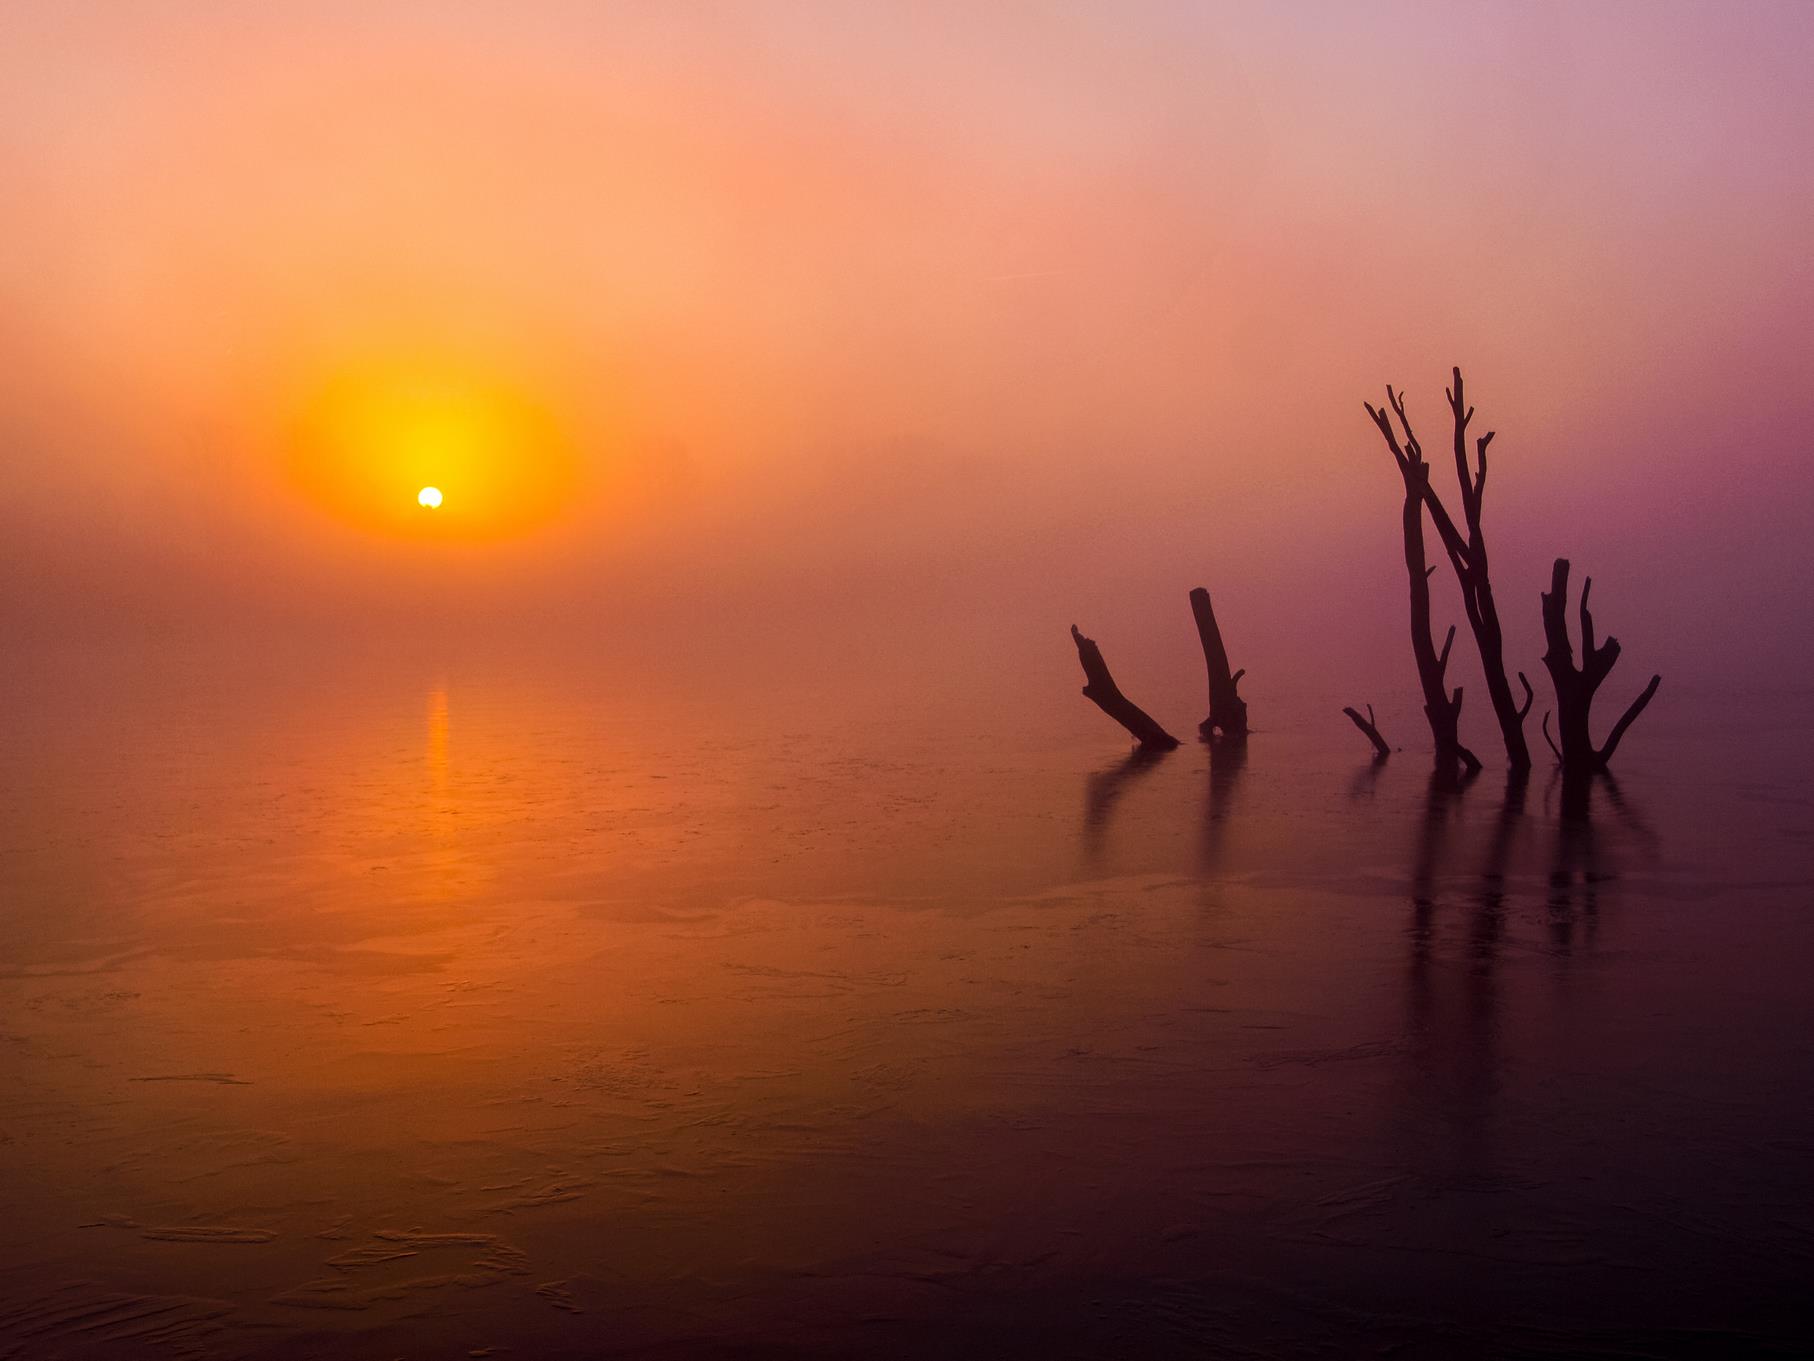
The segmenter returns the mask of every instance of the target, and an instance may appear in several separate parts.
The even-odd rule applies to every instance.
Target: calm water
[[[1121,734],[1069,689],[1021,719],[988,706],[834,715],[750,696],[652,706],[593,690],[426,676],[372,683],[21,682],[8,696],[0,793],[0,1356],[49,1357],[1070,1356],[1724,1356],[1797,1353],[1809,1337],[1800,1297],[1814,1263],[1814,893],[1814,709],[1804,696],[1757,697],[1721,732],[1689,695],[1666,692],[1622,752],[1620,784],[1565,791],[1541,768],[1521,792],[1491,770],[1461,791],[1434,786],[1415,751],[1374,768],[1331,700],[1253,700],[1263,724],[1244,760],[1193,745],[1154,763],[1124,761]]]

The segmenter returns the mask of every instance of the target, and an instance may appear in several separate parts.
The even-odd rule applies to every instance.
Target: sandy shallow
[[[1279,702],[1245,756],[1193,746],[1156,762],[1134,760],[1080,699],[1003,734],[1000,716],[631,709],[598,696],[434,678],[365,690],[37,691],[17,701],[0,781],[0,1357],[1029,1356],[1794,1356],[1810,1338],[1800,1299],[1814,1262],[1813,797],[1806,705],[1762,697],[1736,733],[1634,732],[1618,784],[1566,790],[1542,769],[1521,789],[1491,771],[1461,790],[1434,783],[1415,752],[1378,767],[1324,700]]]

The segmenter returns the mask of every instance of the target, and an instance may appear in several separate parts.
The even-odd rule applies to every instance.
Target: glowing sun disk
[[[538,386],[537,376],[458,357],[393,360],[356,355],[311,382],[299,382],[288,418],[289,463],[298,491],[345,525],[373,534],[480,542],[514,538],[551,521],[572,501],[581,468],[565,399]]]

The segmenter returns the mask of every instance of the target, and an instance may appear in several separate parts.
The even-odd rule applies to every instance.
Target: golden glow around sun
[[[290,437],[290,464],[295,482],[309,500],[344,524],[382,536],[493,540],[514,537],[548,522],[573,501],[579,466],[568,425],[551,401],[528,383],[471,362],[440,358],[407,362],[366,360],[350,365],[315,386],[299,404]]]

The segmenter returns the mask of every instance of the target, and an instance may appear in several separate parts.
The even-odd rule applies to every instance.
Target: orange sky
[[[802,6],[14,3],[0,21],[0,437],[9,477],[0,515],[0,623],[25,638],[392,628],[417,617],[585,635],[604,648],[660,652],[707,617],[746,642],[759,623],[789,641],[938,639],[953,654],[1065,648],[1064,624],[1191,648],[1182,591],[1201,580],[1281,667],[1321,653],[1402,661],[1395,475],[1359,408],[1390,380],[1405,386],[1436,450],[1447,365],[1459,361],[1497,442],[1490,505],[1504,603],[1536,653],[1536,595],[1554,553],[1578,559],[1638,667],[1766,674],[1806,659],[1810,275],[1813,9],[1805,6],[1465,5]],[[424,478],[451,484],[439,518],[413,505]]]

